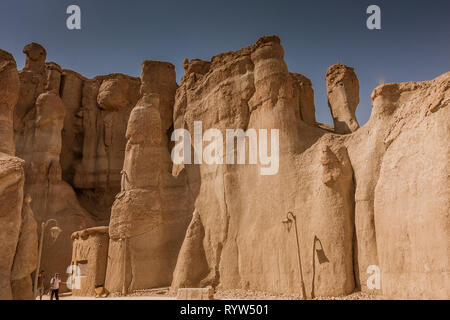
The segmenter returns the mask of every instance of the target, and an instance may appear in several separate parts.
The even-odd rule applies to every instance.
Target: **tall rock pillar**
[[[36,267],[37,249],[37,241],[36,224],[33,213],[29,207],[30,197],[27,197],[23,210],[24,170],[24,160],[14,157],[15,151],[13,121],[14,109],[18,100],[20,84],[19,77],[14,58],[7,52],[0,50],[0,241],[2,245],[0,260],[0,299],[32,299],[31,279],[30,275]]]
[[[186,204],[184,176],[176,178],[171,176],[172,164],[170,158],[168,135],[172,126],[172,112],[176,87],[174,66],[170,63],[153,61],[144,61],[142,74],[141,97],[130,114],[126,135],[127,141],[122,176],[122,190],[117,196],[111,211],[109,256],[105,286],[110,292],[119,291],[126,292],[139,289],[170,286],[177,256],[192,212]]]
[[[353,68],[338,63],[328,68],[326,75],[326,82],[328,98],[328,103],[333,117],[335,132],[343,134],[354,132],[359,128],[359,124],[356,118],[355,112],[359,102],[359,82]]]

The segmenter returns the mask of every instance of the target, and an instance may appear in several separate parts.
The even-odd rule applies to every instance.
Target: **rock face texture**
[[[334,123],[334,129],[336,133],[344,134],[353,132],[357,130],[359,126],[355,113],[357,107],[359,103],[359,82],[353,68],[338,63],[328,68],[326,75],[326,82],[328,98],[328,102],[332,115]]]
[[[108,227],[98,227],[90,228],[73,233],[71,237],[73,242],[72,263],[72,274],[71,279],[72,294],[78,296],[92,296],[96,295],[95,289],[104,287],[108,255],[108,248],[109,242]]]
[[[87,79],[71,71],[63,71],[61,90],[61,97],[66,107],[66,113],[62,143],[61,164],[63,172],[63,178],[75,188],[79,202],[100,224],[108,224],[112,205],[115,195],[120,192],[121,172],[123,164],[126,143],[125,134],[128,120],[131,110],[138,100],[140,83],[139,79],[119,74],[114,74]]]
[[[37,239],[36,222],[30,206],[31,197],[27,196],[24,204],[24,161],[14,156],[15,152],[13,122],[13,111],[18,99],[20,83],[15,61],[13,57],[7,52],[0,50],[0,240],[2,247],[0,258],[0,299],[32,299],[31,274],[36,269],[37,255]]]
[[[375,122],[382,120],[388,123],[388,127],[377,140],[377,145],[371,145],[370,155],[380,148],[382,160],[377,169],[378,180],[375,186],[369,184],[373,194],[373,212],[376,240],[376,253],[381,271],[382,293],[391,298],[425,298],[448,299],[450,295],[449,263],[450,259],[449,242],[449,225],[450,183],[449,179],[450,131],[450,72],[433,80],[417,83],[388,84],[380,86],[373,91],[372,96],[374,112],[371,119],[365,127],[369,131]],[[368,214],[372,213],[362,211],[355,214]],[[369,250],[371,259],[376,255]],[[363,230],[364,223],[356,228]],[[361,168],[365,174],[367,169]]]
[[[23,161],[17,158],[9,156],[0,152],[0,220],[1,224],[0,241],[2,241],[2,247],[0,261],[0,299],[13,299],[11,286],[12,276],[12,270],[20,235],[21,227],[23,192],[24,178]]]
[[[0,51],[0,269],[0,299],[31,299],[31,273],[36,269],[38,232],[35,225],[55,218],[63,231],[55,242],[46,231],[41,267],[49,274],[65,272],[70,263],[88,266],[85,286],[77,294],[92,295],[95,285],[104,285],[109,292],[124,292],[170,285],[174,293],[180,288],[245,289],[287,294],[301,294],[301,277],[306,287],[306,297],[346,295],[358,289],[390,298],[450,299],[450,165],[450,71],[430,81],[380,85],[372,93],[372,114],[365,126],[359,127],[355,114],[359,99],[359,83],[353,68],[340,64],[332,65],[325,74],[329,105],[334,121],[333,127],[316,122],[312,82],[303,75],[288,71],[279,37],[268,36],[241,50],[220,54],[207,61],[196,59],[184,61],[185,73],[178,87],[173,65],[167,62],[143,61],[141,78],[113,74],[89,79],[46,60],[46,50],[34,42],[23,48],[27,57],[24,69],[18,73],[14,59],[8,52]],[[175,131],[183,128],[190,137],[192,163],[172,163],[170,154],[176,151]],[[374,271],[379,270],[380,287],[373,287]],[[201,134],[215,129],[208,140]]]
[[[449,192],[448,157],[449,126],[448,119],[450,92],[450,72],[431,81],[396,84],[385,84],[375,89],[372,94],[373,110],[370,120],[359,130],[348,138],[346,143],[354,170],[356,187],[355,196],[355,224],[360,285],[363,291],[367,290],[366,281],[369,275],[366,271],[370,265],[380,266],[381,276],[381,293],[392,298],[446,298],[450,297],[448,238],[449,240]]]
[[[27,56],[24,69],[19,72],[20,82],[20,93],[14,116],[15,139],[17,155],[25,160],[25,192],[32,197],[31,207],[39,224],[50,219],[56,219],[62,231],[58,241],[54,241],[47,230],[44,237],[41,267],[49,274],[57,272],[65,274],[71,258],[70,251],[72,244],[70,238],[72,232],[88,226],[94,223],[87,211],[79,205],[74,189],[66,182],[62,180],[62,171],[60,163],[60,157],[63,143],[61,134],[63,129],[66,113],[66,108],[59,94],[60,67],[53,63],[45,64],[46,51],[40,45],[33,43],[24,47],[24,52]]]
[[[0,50],[0,153],[3,153],[11,155],[15,154],[14,134],[13,127],[13,111],[17,103],[20,85],[19,78],[15,61],[12,55],[5,51]]]
[[[59,99],[64,110],[62,137],[59,154],[63,180],[70,184],[76,192],[77,201],[84,211],[88,211],[98,225],[109,223],[110,210],[115,196],[120,190],[120,172],[122,168],[126,141],[125,134],[128,117],[139,96],[140,79],[120,74],[114,74],[88,79],[70,70],[63,70],[53,62],[45,63],[45,49],[35,43],[25,46],[24,53],[28,54],[24,70],[20,71],[21,91],[15,114],[14,124],[17,152],[20,157],[28,152],[34,130],[33,122],[36,117],[36,102],[42,93],[54,94],[52,100]]]
[[[32,284],[31,273],[37,268],[38,252],[37,223],[30,205],[32,200],[30,195],[25,195],[22,210],[22,221],[19,238],[14,259],[13,267],[11,273],[11,283],[13,298],[20,300],[26,300],[33,299]]]
[[[276,292],[300,292],[300,279],[296,261],[297,250],[292,227],[286,231],[281,222],[289,210],[297,216],[299,245],[307,296],[342,295],[358,288],[392,298],[435,298],[448,299],[450,291],[448,246],[449,232],[449,120],[450,72],[427,82],[383,85],[373,91],[373,113],[368,123],[360,129],[354,113],[360,98],[358,81],[352,68],[338,64],[329,68],[326,76],[330,107],[336,125],[330,130],[313,119],[314,109],[310,85],[305,77],[289,73],[282,58],[283,52],[277,37],[265,37],[249,48],[212,57],[211,62],[195,60],[185,62],[186,71],[176,95],[174,118],[175,128],[186,128],[193,134],[193,121],[202,120],[203,128],[230,128],[247,130],[253,128],[280,129],[280,159],[279,172],[272,176],[260,176],[257,165],[200,165],[200,178],[193,179],[199,188],[192,220],[179,255],[172,285],[173,290],[184,287],[244,288]],[[368,287],[371,265],[381,269],[381,288]],[[174,167],[175,174],[186,168]]]
[[[146,288],[169,286],[172,280],[172,275],[176,260],[192,211],[192,196],[188,197],[185,173],[176,178],[171,175],[172,167],[168,138],[168,132],[172,125],[171,113],[172,114],[176,86],[174,66],[169,63],[154,61],[145,61],[142,66],[141,86],[140,91],[141,97],[132,111],[128,123],[126,134],[127,142],[122,173],[122,190],[117,196],[111,211],[109,256],[105,288],[109,291],[128,291]]]
[[[229,165],[200,165],[199,191],[195,204],[194,216],[179,255],[172,285],[173,290],[183,287],[213,286],[225,289],[238,288],[276,292],[300,293],[300,277],[297,256],[299,248],[303,263],[303,275],[308,295],[343,294],[351,292],[354,288],[352,253],[353,225],[353,192],[352,169],[341,137],[329,135],[315,124],[313,94],[310,82],[306,77],[289,73],[283,58],[284,53],[277,36],[262,38],[254,45],[241,50],[216,56],[209,62],[202,62],[204,68],[195,68],[200,62],[194,61],[188,67],[177,93],[174,114],[175,128],[187,128],[193,136],[193,121],[202,120],[203,130],[218,128],[225,137],[225,129],[279,129],[279,172],[273,175],[260,175],[261,164]],[[300,248],[296,246],[294,229],[287,230],[282,222],[289,210],[297,215],[300,243]],[[319,238],[329,262],[312,264],[315,254],[311,250],[315,237]]]
[[[120,74],[114,74],[88,79],[70,70],[63,70],[55,63],[46,61],[46,51],[40,44],[32,43],[25,47],[23,51],[27,56],[25,66],[16,76],[20,81],[16,90],[20,89],[19,98],[9,104],[16,105],[14,112],[14,133],[7,139],[2,139],[2,143],[14,138],[18,156],[25,160],[26,191],[34,200],[31,205],[39,223],[52,218],[56,220],[63,231],[56,242],[46,233],[44,244],[41,268],[50,274],[57,272],[64,274],[70,263],[72,243],[70,236],[73,232],[87,227],[109,223],[110,210],[115,196],[120,190],[120,172],[122,168],[126,143],[125,134],[127,121],[132,108],[138,99],[140,79]],[[10,94],[14,91],[14,81],[10,80],[0,87]],[[12,128],[12,107],[8,106],[11,110],[9,127]],[[8,128],[6,124],[1,126],[0,133]],[[8,149],[14,148],[14,143],[8,143]]]

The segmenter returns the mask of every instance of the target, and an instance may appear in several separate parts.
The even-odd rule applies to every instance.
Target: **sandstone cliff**
[[[34,42],[23,48],[27,57],[24,69],[18,72],[13,56],[0,50],[0,232],[2,251],[0,258],[0,298],[31,299],[31,274],[37,266],[37,224],[55,218],[63,231],[57,241],[45,236],[42,264],[47,273],[59,272],[64,274],[71,261],[71,232],[99,225],[109,225],[109,240],[105,287],[112,292],[169,286],[173,288],[213,286],[217,289],[246,289],[280,293],[301,293],[303,278],[307,297],[344,295],[358,289],[390,298],[429,298],[448,299],[450,295],[449,233],[450,229],[449,128],[450,71],[430,81],[380,85],[372,93],[373,110],[369,121],[360,128],[355,113],[359,100],[359,83],[354,68],[337,63],[328,69],[324,79],[326,87],[334,126],[316,123],[313,84],[306,76],[288,71],[279,37],[268,36],[241,50],[219,54],[208,61],[193,59],[184,61],[185,73],[178,87],[173,65],[167,62],[144,61],[140,79],[117,73],[89,79],[46,60],[46,50]],[[192,139],[190,152],[195,161],[210,151],[210,161],[176,164],[171,161],[174,144],[170,136],[178,129],[186,129]],[[381,271],[381,288],[375,289],[368,285],[373,267]],[[203,131],[216,128],[211,139],[196,141],[199,120]],[[237,150],[240,134],[244,134],[244,156]],[[219,137],[225,138],[230,129],[232,139],[213,140]],[[105,265],[97,266],[105,277]],[[234,150],[227,145],[231,140]]]
[[[353,132],[357,130],[359,126],[355,113],[357,107],[359,103],[359,82],[353,68],[338,63],[328,68],[326,75],[326,82],[328,98],[328,102],[334,122],[334,131],[341,134]]]
[[[143,61],[142,68],[140,98],[130,115],[126,133],[127,142],[122,173],[122,190],[117,196],[112,208],[109,235],[110,233],[109,256],[105,287],[110,291],[130,291],[139,289],[169,286],[172,280],[172,274],[180,247],[193,209],[193,198],[187,187],[185,173],[176,178],[171,175],[172,167],[168,137],[172,126],[172,114],[176,85],[174,66],[170,63],[155,61]]]
[[[186,128],[193,134],[193,121],[203,120],[203,129],[219,128],[225,137],[225,128],[248,130],[252,128],[280,129],[280,170],[275,176],[261,176],[257,165],[199,165],[200,177],[193,180],[199,184],[194,213],[178,258],[172,288],[212,285],[222,289],[239,288],[283,293],[300,292],[300,273],[296,261],[297,249],[293,232],[286,231],[281,222],[289,210],[297,216],[300,251],[307,296],[346,294],[357,288],[391,298],[448,298],[450,289],[449,274],[449,148],[449,72],[431,81],[419,83],[389,84],[378,87],[373,93],[373,113],[368,123],[360,128],[354,113],[359,102],[359,85],[353,68],[338,64],[330,67],[326,76],[330,107],[335,125],[330,130],[304,114],[315,114],[312,97],[310,86],[299,86],[297,79],[305,77],[289,73],[283,59],[283,50],[277,37],[264,37],[251,47],[213,57],[211,61],[186,61],[186,71],[176,95],[174,115],[175,128]],[[381,289],[367,287],[370,265],[381,269]],[[184,167],[174,167],[174,174],[178,174]]]
[[[61,163],[64,180],[68,182],[76,189],[79,202],[101,224],[109,224],[110,210],[116,194],[120,191],[121,171],[124,158],[126,141],[125,136],[127,122],[131,111],[138,99],[140,83],[139,79],[120,74],[114,74],[87,79],[72,71],[64,70],[62,76],[61,97],[66,107],[66,115],[64,123],[63,142],[61,157]]]
[[[35,269],[37,261],[37,233],[36,222],[29,204],[31,199],[28,195],[24,204],[24,160],[14,157],[15,153],[13,123],[13,111],[18,100],[20,84],[15,59],[7,52],[0,50],[0,226],[0,240],[2,247],[0,258],[0,299],[32,299],[31,274]]]
[[[74,231],[94,223],[88,213],[79,204],[74,191],[68,183],[62,180],[62,172],[60,162],[62,146],[62,132],[66,115],[66,108],[59,94],[60,75],[60,67],[53,63],[45,64],[46,50],[38,44],[32,43],[24,47],[23,52],[27,55],[25,67],[19,72],[20,84],[20,94],[14,114],[15,141],[17,156],[25,160],[25,192],[32,197],[31,208],[39,224],[52,218],[57,220],[62,232],[58,241],[54,241],[47,230],[44,239],[41,268],[49,274],[57,272],[64,274],[70,263],[70,252],[71,244],[70,235]]]
[[[138,97],[140,80],[126,75],[114,74],[88,79],[70,70],[63,70],[53,62],[45,63],[46,51],[40,44],[32,43],[23,48],[27,57],[25,67],[19,72],[20,84],[20,93],[14,113],[15,145],[18,156],[25,160],[26,191],[35,200],[30,204],[38,222],[44,222],[52,218],[57,220],[62,232],[57,241],[52,240],[48,232],[45,237],[41,268],[49,274],[56,272],[64,274],[70,264],[72,243],[70,236],[73,232],[91,226],[104,224],[109,222],[110,209],[115,196],[120,190],[120,173],[124,158],[126,125],[130,112]]]
[[[381,293],[390,298],[435,298],[444,299],[450,297],[449,260],[449,207],[450,195],[449,166],[449,129],[450,73],[448,72],[431,81],[381,85],[372,92],[373,110],[370,120],[346,141],[355,174],[356,191],[355,196],[355,224],[357,239],[357,258],[361,283],[361,287],[365,290],[367,275],[366,270],[369,265],[379,265],[381,272]]]
[[[254,45],[236,52],[225,53],[212,58],[211,62],[201,62],[209,68],[194,68],[200,61],[191,61],[177,93],[174,114],[175,128],[186,127],[193,135],[193,120],[203,120],[203,130],[218,128],[225,137],[225,129],[280,129],[279,172],[274,175],[260,175],[262,164],[230,165],[200,165],[199,193],[196,199],[194,216],[179,255],[172,288],[210,285],[225,289],[238,288],[284,293],[301,292],[297,253],[299,249],[303,263],[303,275],[308,295],[336,295],[350,293],[354,288],[352,253],[353,225],[353,173],[342,137],[333,135],[315,125],[312,87],[306,77],[290,73],[283,58],[284,53],[277,36],[262,38]],[[290,210],[297,216],[300,241],[300,249],[296,245],[294,229],[287,230],[282,222]],[[311,251],[316,237],[321,244],[328,261],[313,263],[316,254]]]

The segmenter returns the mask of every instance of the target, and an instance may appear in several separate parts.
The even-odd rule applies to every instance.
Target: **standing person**
[[[44,293],[44,292],[45,274],[43,270],[41,270],[38,276],[38,280],[37,287],[38,291],[37,291],[41,301]]]
[[[57,301],[58,299],[59,301],[59,286],[61,282],[61,280],[59,277],[59,273],[55,273],[55,275],[50,281],[50,285],[51,295],[50,300],[53,300],[54,295]]]

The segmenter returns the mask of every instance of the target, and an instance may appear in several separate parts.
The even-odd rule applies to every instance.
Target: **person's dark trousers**
[[[54,299],[59,300],[59,289],[53,289],[55,290],[51,290],[51,295],[50,300],[53,300],[54,295],[55,297],[56,298]]]

